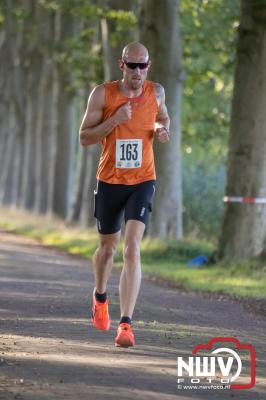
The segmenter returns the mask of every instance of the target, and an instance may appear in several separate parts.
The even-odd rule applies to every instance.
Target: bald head
[[[123,74],[122,84],[130,91],[133,91],[138,94],[147,76],[148,71],[150,67],[151,63],[149,59],[149,54],[147,48],[142,44],[138,42],[133,42],[126,45],[122,53],[122,59],[118,60],[119,66]]]
[[[128,61],[135,61],[135,59],[138,59],[138,62],[147,62],[149,59],[149,54],[147,48],[142,44],[138,42],[132,42],[130,43],[124,47],[122,54],[122,59]]]

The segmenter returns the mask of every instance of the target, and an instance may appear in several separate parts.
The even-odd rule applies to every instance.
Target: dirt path
[[[113,346],[119,314],[118,295],[117,286],[120,275],[114,271],[109,288],[111,304],[110,310],[113,318],[112,327],[109,332],[100,332],[93,329],[88,318],[87,298],[93,287],[93,278],[88,262],[41,245],[35,241],[0,232],[0,400],[44,400],[67,399],[93,400],[128,399],[145,400],[156,399],[165,400],[206,399],[266,399],[266,356],[265,352],[266,318],[248,313],[239,303],[228,300],[211,300],[201,295],[163,288],[146,280],[142,284],[141,293],[135,313],[134,328],[136,339],[136,346],[132,349],[120,349]],[[234,336],[245,343],[252,343],[257,349],[257,384],[252,390],[210,391],[178,391],[176,387],[176,357],[184,354],[191,355],[192,348],[197,344],[206,342],[214,336]]]

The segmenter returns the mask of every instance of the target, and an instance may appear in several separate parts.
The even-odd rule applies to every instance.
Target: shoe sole
[[[125,337],[126,338],[120,338],[119,341],[116,341],[115,344],[116,347],[125,347],[125,348],[129,347],[133,347],[134,346],[134,342],[133,344],[132,342],[129,338]]]
[[[91,319],[93,327],[98,330],[104,331],[108,331],[109,330],[111,325],[111,320],[109,324],[106,328],[104,328],[96,326],[93,320],[94,319]]]

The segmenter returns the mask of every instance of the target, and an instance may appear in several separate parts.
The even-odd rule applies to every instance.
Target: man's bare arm
[[[86,111],[84,116],[79,130],[79,134],[80,144],[83,146],[87,146],[98,143],[105,137],[112,132],[113,129],[118,125],[131,119],[131,107],[128,103],[122,106],[118,109],[114,115],[102,122],[103,117],[103,113],[105,92],[104,85],[98,85],[92,92],[88,100]]]
[[[169,140],[169,136],[170,120],[165,102],[165,93],[164,89],[160,84],[156,83],[155,86],[156,97],[158,104],[159,107],[156,119],[155,128],[155,134],[162,143],[167,143]]]

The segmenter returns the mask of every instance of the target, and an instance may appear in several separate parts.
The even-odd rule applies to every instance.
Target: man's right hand
[[[118,124],[126,122],[130,120],[132,116],[132,109],[131,104],[132,103],[128,102],[127,103],[118,108],[118,109],[114,115],[115,119],[117,123]]]
[[[80,142],[82,146],[87,146],[98,143],[109,134],[111,133],[116,126],[122,123],[126,122],[130,120],[132,116],[132,111],[130,102],[128,102],[117,109],[115,113],[109,118],[103,121],[103,114],[105,99],[105,93],[104,84],[96,86],[90,95],[88,102],[86,111],[84,116],[79,130]]]

